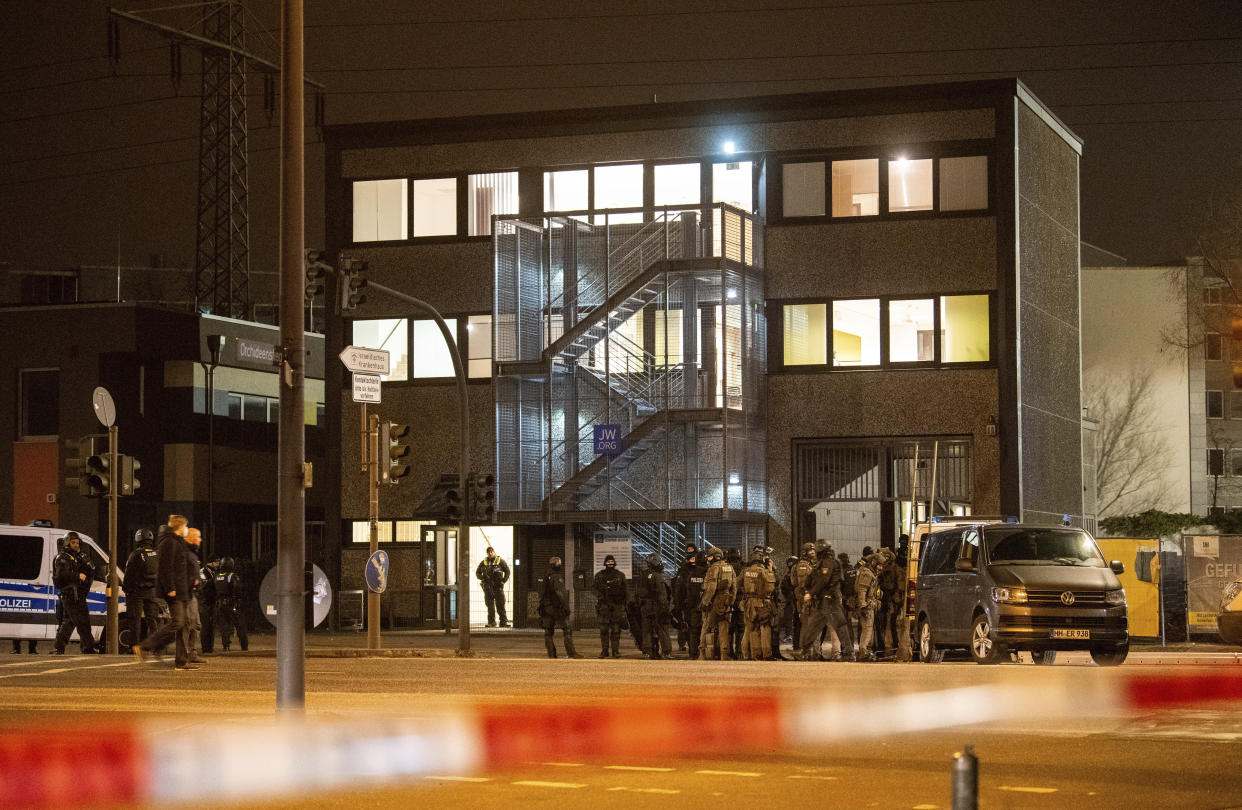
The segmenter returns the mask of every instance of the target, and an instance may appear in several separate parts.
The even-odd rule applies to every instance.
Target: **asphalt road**
[[[493,772],[423,774],[393,787],[359,784],[347,790],[249,803],[256,807],[401,807],[433,803],[437,806],[713,806],[745,801],[759,807],[792,802],[855,807],[949,807],[952,755],[972,743],[979,758],[980,807],[1242,807],[1242,705],[1207,704],[1173,710],[1109,711],[1071,717],[1042,706],[970,706],[945,716],[927,695],[984,686],[1015,688],[1014,694],[1112,694],[1132,674],[1188,674],[1236,671],[1202,664],[1230,662],[1230,655],[1198,656],[1198,664],[1147,662],[1106,670],[1069,657],[1056,667],[893,664],[838,664],[616,660],[551,660],[535,657],[537,637],[479,645],[481,657],[461,660],[428,643],[424,657],[378,658],[309,657],[306,662],[307,716],[366,725],[368,718],[406,717],[486,703],[507,706],[637,706],[658,695],[735,695],[778,690],[791,696],[830,697],[847,705],[879,707],[844,724],[839,741],[744,753],[725,745],[702,751],[689,739],[682,759],[642,756],[643,728],[632,729],[632,755],[530,758]],[[192,736],[208,726],[245,729],[274,715],[275,658],[261,653],[211,657],[200,671],[174,672],[170,662],[141,665],[129,657],[17,655],[0,658],[0,726],[37,728],[86,717],[107,726],[140,717]],[[928,731],[883,735],[887,709],[899,695],[910,701],[900,710],[930,716]],[[211,791],[212,751],[203,750],[204,806],[219,806]],[[1000,710],[1001,719],[972,725],[976,713]],[[739,741],[746,735],[746,717],[737,717]],[[315,655],[340,654],[340,650],[317,649]]]

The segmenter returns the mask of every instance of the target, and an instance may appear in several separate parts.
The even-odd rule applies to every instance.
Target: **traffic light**
[[[80,495],[87,497],[92,497],[92,490],[90,480],[91,472],[87,464],[88,459],[95,454],[95,450],[97,438],[93,437],[80,439],[78,446],[78,456],[66,459],[66,472],[65,485],[71,488],[76,487]]]
[[[475,474],[471,476],[470,497],[470,510],[472,522],[478,525],[488,525],[494,521],[495,511],[495,477],[491,474]]]
[[[354,309],[367,300],[363,291],[367,285],[367,281],[363,274],[367,271],[368,266],[366,261],[353,258],[341,257],[340,262],[338,309],[338,313]]]
[[[324,286],[323,279],[329,267],[322,260],[322,251],[308,250],[305,253],[305,265],[306,281],[305,294],[307,305],[311,303],[316,296],[324,292]]]
[[[118,455],[120,478],[120,496],[128,496],[136,494],[141,485],[136,473],[141,470],[141,462],[130,455]]]
[[[91,455],[85,457],[85,468],[84,473],[86,496],[91,498],[106,497],[110,494],[110,487],[113,476],[110,467],[106,441],[96,442],[91,440]]]
[[[379,479],[381,483],[395,484],[410,472],[410,465],[404,462],[410,451],[409,445],[400,441],[409,434],[409,426],[385,421],[380,424],[379,448],[381,456],[379,467]]]
[[[445,493],[447,504],[447,514],[449,519],[455,522],[459,522],[463,515],[463,501],[460,483],[451,486]]]

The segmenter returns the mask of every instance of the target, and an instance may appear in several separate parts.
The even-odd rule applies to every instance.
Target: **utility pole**
[[[379,488],[380,459],[379,436],[379,417],[376,413],[368,416],[365,402],[362,406],[364,424],[363,449],[364,466],[368,479],[369,503],[369,554],[374,555],[378,550]],[[366,611],[367,639],[367,649],[380,650],[380,594],[368,589]]]
[[[118,426],[113,424],[108,427],[109,446],[108,451],[109,486],[108,501],[109,508],[108,531],[108,552],[109,556],[105,634],[107,639],[106,646],[106,653],[112,655],[119,654],[119,619],[118,544],[118,502],[121,486],[121,476],[118,446]]]
[[[305,456],[304,375],[305,356],[303,323],[304,283],[304,261],[303,28],[303,0],[282,0],[282,47],[280,136],[281,146],[280,195],[280,332],[282,357],[278,449],[277,650],[276,702],[278,710],[301,712],[305,705],[305,648],[304,605],[305,529],[304,463]]]

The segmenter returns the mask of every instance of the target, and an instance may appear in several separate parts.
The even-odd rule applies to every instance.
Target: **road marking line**
[[[911,810],[938,810],[938,805],[932,804],[920,804],[914,806]]]
[[[1013,786],[1001,786],[997,789],[1005,791],[1042,794],[1048,794],[1057,792],[1058,788],[1035,787]]]
[[[648,788],[633,788],[621,786],[607,788],[606,790],[610,792],[620,791],[629,792],[668,795],[680,794],[680,790],[674,789]]]
[[[786,775],[788,776],[785,778],[796,779],[825,780],[825,781],[836,780],[840,777],[832,776],[806,775],[801,774]]]
[[[554,767],[584,767],[583,763],[557,762],[543,762],[542,765]]]
[[[429,775],[422,777],[427,780],[450,781],[458,782],[477,783],[489,782],[492,778],[482,777],[473,777],[444,775]]]
[[[34,672],[28,672],[0,674],[0,679],[5,679],[21,677],[35,677],[41,675],[81,671],[100,668],[123,666],[134,666],[140,662],[133,660],[115,663],[83,665],[79,666],[65,666]]]
[[[19,662],[0,664],[0,668],[7,668],[31,666],[47,663],[51,663],[48,659],[40,658],[29,660]]]
[[[722,770],[697,770],[695,774],[706,775],[737,776],[744,777],[759,777],[763,774],[756,772],[724,771]]]
[[[511,783],[516,786],[544,787],[549,788],[563,788],[570,789],[586,787],[586,784],[529,780],[522,780]]]
[[[620,765],[606,765],[604,769],[627,771],[652,772],[658,772],[665,773],[674,771],[674,768],[666,767],[634,766]]]

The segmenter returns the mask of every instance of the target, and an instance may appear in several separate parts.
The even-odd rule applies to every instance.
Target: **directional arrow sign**
[[[389,354],[387,350],[351,346],[346,347],[338,356],[350,372],[376,374],[387,376],[390,372],[390,363]]]

